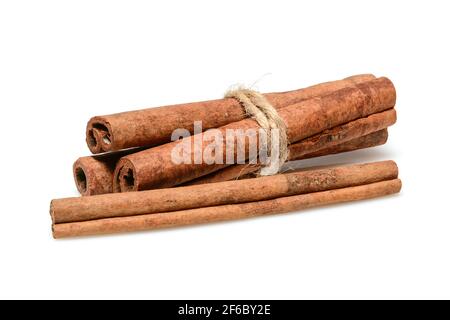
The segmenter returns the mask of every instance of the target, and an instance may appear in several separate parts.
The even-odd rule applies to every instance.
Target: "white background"
[[[0,5],[0,107],[1,113],[0,298],[345,298],[450,298],[450,230],[448,148],[450,52],[449,48],[450,10],[447,1],[171,1],[2,1]],[[145,107],[217,98],[233,83],[251,84],[259,79],[256,88],[264,92],[294,89],[359,73],[370,73],[391,78],[397,88],[399,121],[391,130],[388,144],[379,148],[307,162],[301,165],[394,159],[399,165],[404,186],[400,195],[374,200],[310,210],[305,212],[174,230],[58,241],[51,238],[49,210],[50,199],[77,195],[72,178],[71,166],[76,157],[89,154],[84,141],[85,124],[91,116]]]

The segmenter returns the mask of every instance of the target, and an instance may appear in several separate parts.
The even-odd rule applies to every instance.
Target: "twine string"
[[[226,98],[234,98],[242,105],[247,115],[248,116],[253,118],[266,133],[266,139],[259,139],[259,151],[264,150],[268,150],[270,162],[260,170],[259,175],[270,175],[277,174],[280,170],[282,166],[286,161],[288,157],[288,147],[287,128],[285,123],[276,110],[262,94],[256,91],[246,88],[240,88],[227,91],[225,95]],[[278,139],[273,140],[273,135],[278,136]],[[272,151],[276,151],[276,155],[272,155]]]

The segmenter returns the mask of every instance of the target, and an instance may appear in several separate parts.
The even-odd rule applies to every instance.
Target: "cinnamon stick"
[[[318,134],[293,144],[289,145],[289,154],[288,161],[298,160],[310,157],[316,153],[320,155],[335,153],[340,149],[335,148],[336,146],[384,129],[392,125],[396,122],[396,112],[393,108],[383,112],[370,115],[370,116],[358,119],[322,132]],[[233,165],[186,183],[184,185],[190,185],[232,180],[249,174],[258,172],[261,168],[261,165],[257,164],[252,165],[248,164],[241,164],[239,165]],[[362,142],[358,140],[349,145],[339,147],[346,149],[354,150],[354,146]],[[387,140],[387,132],[376,136],[375,142],[381,141],[385,142],[384,135]]]
[[[170,227],[177,227],[195,224],[208,223],[254,217],[288,212],[321,206],[339,203],[373,198],[398,193],[401,188],[401,181],[396,179],[332,190],[311,193],[278,198],[269,200],[194,209],[180,211],[141,215],[137,216],[112,218],[79,222],[57,224],[52,226],[54,238],[107,234],[158,229]]]
[[[91,118],[86,129],[86,142],[92,153],[97,153],[113,151],[135,147],[159,145],[170,141],[172,132],[178,128],[184,128],[193,133],[194,121],[202,121],[203,130],[220,127],[230,123],[245,119],[246,115],[242,107],[234,98],[222,99],[160,107],[95,117]],[[363,74],[336,81],[328,82],[302,89],[278,93],[270,93],[265,95],[275,108],[281,108],[308,99],[333,92],[351,85],[375,79],[371,74]]]
[[[385,144],[388,138],[388,129],[384,129],[334,146],[330,146],[315,152],[298,157],[291,157],[290,161],[294,161],[335,154],[349,152],[361,149],[369,148]],[[242,165],[235,165],[227,167],[222,170],[217,171],[205,176],[188,182],[182,185],[185,186],[220,182],[241,179],[252,178],[256,177],[261,167],[259,164],[244,164]]]
[[[293,143],[345,123],[393,108],[396,100],[395,88],[390,80],[386,78],[379,78],[374,80],[353,85],[331,93],[327,95],[304,101],[280,109],[279,114],[286,124],[289,141]],[[208,159],[200,164],[194,162],[195,156],[193,151],[188,155],[192,159],[191,163],[172,163],[172,150],[180,143],[193,143],[201,142],[200,148],[203,154],[208,145],[208,139],[202,133],[197,135],[185,138],[178,141],[159,146],[124,157],[120,160],[116,167],[113,188],[115,192],[133,191],[169,187],[183,183],[206,175],[226,167],[226,164],[209,164],[215,159]],[[218,129],[225,138],[227,129],[242,130],[252,130],[256,132],[261,127],[252,119],[246,119],[225,126]],[[247,140],[244,150],[248,151],[249,145]],[[235,142],[235,155],[238,147]],[[226,154],[225,146],[222,154]],[[191,150],[196,150],[195,145]]]
[[[282,174],[246,180],[222,182],[211,184],[125,193],[107,194],[88,197],[81,197],[52,200],[51,205],[51,216],[54,224],[114,217],[138,215],[181,210],[195,208],[256,201],[297,194],[314,192],[369,183],[396,178],[399,172],[394,161],[383,161],[369,164],[342,166],[338,167]]]
[[[335,146],[325,148],[316,152],[311,153],[294,159],[295,160],[300,160],[307,159],[329,155],[353,151],[382,145],[386,143],[388,138],[388,129],[385,129],[378,131],[359,138],[354,139],[344,143],[339,144]]]

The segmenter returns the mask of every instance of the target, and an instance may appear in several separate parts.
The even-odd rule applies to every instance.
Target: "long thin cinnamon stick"
[[[383,112],[374,114],[367,117],[358,119],[322,132],[318,134],[293,144],[289,145],[289,156],[288,160],[292,161],[307,158],[317,152],[319,155],[335,153],[339,149],[329,150],[336,146],[384,129],[392,125],[396,122],[396,112],[393,108]],[[258,164],[242,164],[238,165],[233,165],[186,183],[184,185],[190,185],[232,180],[249,174],[258,172],[262,166]],[[387,139],[387,132],[376,135],[376,142],[383,141],[384,135]],[[350,145],[342,146],[347,149],[355,150],[353,147],[358,145],[360,141],[354,141]],[[362,139],[371,141],[372,137]]]
[[[361,83],[333,92],[328,95],[315,98],[279,109],[279,114],[287,125],[289,142],[293,143],[345,123],[393,108],[396,100],[395,88],[390,80],[386,78],[381,78]],[[208,146],[208,138],[204,139],[204,134],[199,134],[124,157],[120,160],[116,168],[113,186],[114,191],[133,191],[169,187],[183,183],[211,173],[226,167],[226,164],[209,164],[215,159],[207,159],[200,164],[195,163],[195,146],[188,156],[192,159],[191,163],[185,163],[177,164],[172,161],[172,151],[178,144],[187,142],[193,144],[199,142],[203,143],[199,147],[202,151],[202,155]],[[219,128],[225,138],[227,129],[242,130],[252,130],[256,132],[260,127],[254,119],[245,119]],[[248,150],[248,141],[246,141],[244,150]],[[238,147],[235,141],[235,155]],[[225,146],[223,152],[224,156],[226,152]]]
[[[119,150],[133,147],[154,146],[169,142],[173,131],[178,128],[184,128],[193,133],[193,122],[201,120],[204,130],[223,126],[227,124],[245,119],[246,115],[243,109],[235,99],[227,98],[223,99],[161,107],[120,113],[110,115],[93,117],[88,123],[86,131],[86,141],[91,152],[98,153]],[[323,83],[303,89],[278,93],[270,93],[265,95],[275,108],[281,108],[308,99],[335,91],[357,83],[373,80],[375,76],[368,74],[349,77],[342,80]]]
[[[399,178],[370,184],[292,196],[262,201],[202,208],[171,212],[141,215],[137,216],[102,219],[89,221],[57,224],[52,226],[54,238],[58,238],[116,233],[149,230],[190,225],[247,218],[288,212],[332,204],[373,198],[398,193],[402,187]]]
[[[224,182],[212,184],[153,190],[139,192],[108,194],[89,197],[58,199],[51,201],[51,215],[54,224],[78,221],[82,221],[112,217],[128,216],[173,211],[195,208],[256,201],[291,195],[352,186],[396,178],[398,174],[397,165],[392,161],[386,161],[359,165],[353,165],[283,174],[246,180]]]

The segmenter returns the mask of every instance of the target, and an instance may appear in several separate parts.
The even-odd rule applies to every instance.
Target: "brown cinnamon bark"
[[[57,224],[52,226],[54,238],[94,235],[149,230],[223,221],[247,218],[289,212],[309,208],[345,202],[367,199],[398,193],[402,187],[400,179],[395,179],[362,185],[299,195],[284,197],[268,200],[238,204],[234,204],[178,211],[126,217],[111,218],[79,222]]]
[[[374,80],[353,85],[331,93],[327,95],[304,101],[280,109],[279,114],[286,124],[288,129],[288,138],[291,144],[345,123],[393,108],[395,104],[396,96],[395,89],[391,81],[386,78],[379,78]],[[207,138],[204,139],[205,134],[201,133],[181,140],[156,147],[124,157],[119,162],[116,168],[113,184],[114,191],[134,191],[168,187],[184,183],[206,175],[226,167],[226,164],[208,164],[209,160],[214,163],[214,159],[208,159],[200,164],[195,163],[194,147],[189,155],[191,163],[176,164],[172,160],[172,150],[180,143],[203,143],[197,146],[203,153],[210,142]],[[247,119],[224,126],[218,129],[225,138],[227,129],[252,130],[256,132],[261,127],[252,119]],[[244,150],[248,152],[249,145],[247,139]],[[234,149],[236,154],[239,145],[235,142]],[[225,146],[222,154],[226,154]]]
[[[234,98],[223,99],[175,105],[120,113],[110,115],[93,117],[88,123],[86,131],[86,141],[91,152],[98,153],[119,150],[133,147],[152,146],[170,142],[172,132],[178,128],[189,129],[192,135],[194,121],[202,121],[203,130],[220,127],[230,123],[245,119],[246,115],[241,105]],[[376,77],[369,74],[364,74],[350,77],[342,80],[323,83],[307,88],[292,91],[277,93],[270,93],[265,95],[275,108],[281,108],[314,97],[330,93],[354,84],[372,80]]]
[[[292,160],[298,160],[307,159],[340,153],[348,152],[363,149],[382,145],[386,143],[389,135],[388,133],[388,129],[384,129],[367,135],[332,147],[325,148],[316,152],[311,153],[294,159]]]
[[[361,149],[369,148],[385,144],[388,138],[388,129],[384,129],[334,146],[327,147],[318,151],[298,157],[292,158],[292,153],[289,161],[294,161],[335,154],[349,152]],[[261,168],[260,164],[248,164],[244,165],[233,165],[208,175],[183,184],[185,186],[220,182],[241,179],[253,178],[258,176],[258,173]]]
[[[379,162],[359,165],[353,165],[283,174],[246,180],[222,182],[213,184],[153,190],[138,192],[99,195],[90,197],[79,197],[53,200],[51,204],[51,216],[54,224],[78,221],[82,221],[112,217],[137,215],[181,210],[195,208],[256,201],[291,195],[345,187],[369,183],[396,178],[398,174],[397,165],[392,161]]]
[[[289,145],[289,155],[288,160],[293,161],[322,155],[335,153],[339,150],[354,150],[361,142],[367,144],[367,142],[376,144],[380,142],[385,142],[387,138],[387,132],[377,134],[375,137],[364,138],[338,148],[339,145],[384,129],[396,123],[396,111],[392,109],[383,112],[374,114],[367,117],[358,119],[322,132],[318,134],[293,144]],[[186,183],[183,185],[191,185],[231,180],[240,178],[250,174],[259,172],[261,165],[257,164],[241,164],[239,165],[233,165]]]

